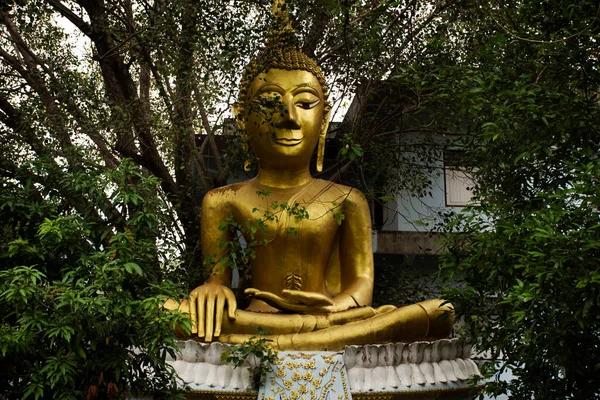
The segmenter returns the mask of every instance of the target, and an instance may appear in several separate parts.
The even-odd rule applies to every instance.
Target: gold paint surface
[[[269,101],[261,101],[258,109],[250,108],[242,118],[259,162],[259,174],[251,180],[212,190],[205,197],[202,209],[202,252],[214,261],[214,265],[209,264],[212,274],[208,282],[191,292],[190,301],[183,301],[179,309],[190,313],[198,328],[195,334],[206,341],[217,339],[222,342],[240,344],[257,334],[259,326],[269,332],[273,347],[283,350],[340,350],[346,345],[422,340],[447,336],[452,326],[452,318],[438,318],[441,300],[433,300],[401,308],[385,307],[376,310],[370,307],[373,289],[373,263],[370,213],[364,196],[357,189],[310,177],[309,162],[323,128],[323,112],[321,104],[322,94],[317,79],[306,71],[271,70],[261,73],[249,88],[250,100],[264,95]],[[232,271],[219,261],[229,256],[222,243],[236,240],[234,232],[218,228],[230,216],[240,227],[274,209],[273,205],[286,204],[304,212],[302,219],[288,209],[275,211],[275,217],[265,221],[265,230],[258,230],[252,240],[262,244],[254,247],[255,256],[251,263],[251,288],[245,292],[253,297],[247,310],[238,310],[229,285]],[[336,213],[344,217],[341,221],[335,218]],[[273,106],[268,111],[261,110],[267,106]]]
[[[340,350],[346,345],[410,341],[446,337],[452,328],[452,310],[450,304],[440,308],[442,300],[433,300],[401,308],[389,306],[376,309],[371,308],[374,276],[370,212],[365,197],[357,189],[312,177],[309,170],[310,159],[317,146],[321,166],[330,108],[326,98],[327,90],[320,70],[300,56],[299,49],[277,46],[285,61],[284,69],[261,64],[263,71],[251,71],[252,81],[243,82],[239,103],[234,109],[238,123],[245,133],[258,161],[258,175],[251,180],[215,189],[207,193],[202,203],[202,253],[212,261],[204,265],[212,273],[208,281],[191,292],[188,300],[167,302],[164,307],[188,312],[193,322],[193,336],[208,342],[215,340],[228,343],[241,343],[258,333],[259,326],[269,331],[273,347],[283,350]],[[231,270],[223,261],[230,256],[227,244],[237,239],[235,232],[221,227],[221,223],[229,218],[239,226],[247,227],[260,219],[264,225],[250,237],[245,237],[247,243],[253,243],[254,257],[250,263],[251,287],[245,293],[253,298],[246,310],[239,310],[230,287]],[[442,313],[450,314],[450,318],[437,318]]]

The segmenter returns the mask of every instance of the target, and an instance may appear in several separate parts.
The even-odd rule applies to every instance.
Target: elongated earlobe
[[[318,144],[317,155],[316,171],[318,172],[322,172],[323,168],[324,159],[325,145],[325,137],[324,135],[320,135]]]
[[[316,172],[322,172],[323,168],[326,139],[330,118],[331,105],[327,102],[324,113],[322,126],[321,127],[321,132],[319,138],[317,152]]]

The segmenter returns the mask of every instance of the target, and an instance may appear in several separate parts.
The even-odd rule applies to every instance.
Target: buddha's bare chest
[[[246,241],[253,248],[252,273],[252,287],[277,293],[284,289],[292,289],[319,292],[324,290],[325,271],[334,248],[333,244],[340,226],[334,217],[331,209],[319,202],[291,204],[273,202],[270,208],[246,205],[238,208],[238,217],[245,225],[242,232]]]
[[[300,238],[304,241],[321,240],[328,241],[336,235],[343,214],[340,205],[325,201],[314,201],[308,202],[299,200],[292,202],[282,199],[270,198],[266,201],[260,198],[255,201],[238,202],[235,208],[234,218],[237,228],[244,236],[246,240],[268,242],[284,240],[289,244]]]

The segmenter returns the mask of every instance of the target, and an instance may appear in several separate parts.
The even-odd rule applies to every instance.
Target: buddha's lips
[[[304,137],[301,133],[295,135],[293,131],[286,131],[288,132],[283,132],[278,135],[277,134],[273,135],[272,140],[276,143],[280,145],[287,146],[294,146],[299,144],[303,141]]]

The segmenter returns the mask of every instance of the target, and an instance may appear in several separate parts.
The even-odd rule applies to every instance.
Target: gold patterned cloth
[[[258,400],[352,400],[342,353],[332,352],[279,352],[277,361],[272,366],[272,370],[267,373],[266,380],[259,390]]]

